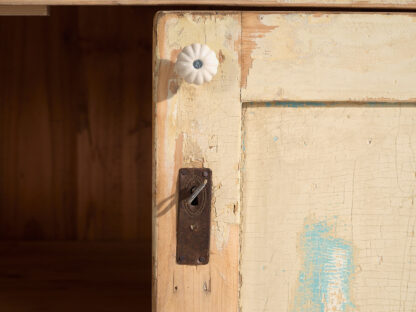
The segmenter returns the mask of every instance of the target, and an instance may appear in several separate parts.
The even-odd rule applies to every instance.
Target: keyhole
[[[192,206],[197,206],[198,204],[198,195],[191,203]],[[192,194],[195,190],[197,187],[195,186],[191,188],[190,194]]]

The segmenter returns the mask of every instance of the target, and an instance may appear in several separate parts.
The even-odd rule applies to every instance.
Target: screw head
[[[203,174],[204,177],[208,177],[208,172],[206,171],[204,171]]]
[[[200,258],[199,256],[199,260],[198,258],[199,262],[203,263],[204,261],[205,263],[206,258],[205,260],[205,257],[201,256]]]
[[[193,62],[193,66],[195,69],[199,69],[202,68],[203,64],[203,62],[199,59],[198,59]]]

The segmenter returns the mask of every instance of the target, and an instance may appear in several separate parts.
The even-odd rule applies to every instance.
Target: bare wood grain
[[[153,307],[156,312],[238,311],[238,271],[240,188],[239,175],[241,116],[239,51],[240,53],[240,14],[227,12],[181,13],[159,13],[155,20],[154,79],[154,173],[153,221],[154,301]],[[210,263],[204,266],[185,266],[176,264],[176,222],[177,196],[176,187],[178,170],[182,167],[207,167],[213,170],[213,186],[211,248]],[[173,71],[176,57],[182,48],[194,42],[207,44],[215,51],[220,60],[219,71],[211,82],[200,86],[190,85],[178,78]]]
[[[242,54],[242,101],[267,101],[280,100],[313,101],[411,101],[416,98],[416,64],[414,56],[416,52],[416,41],[410,39],[416,37],[416,14],[384,14],[368,13],[364,14],[297,13],[268,13],[244,12],[242,16],[242,45],[243,49]]]
[[[49,15],[49,10],[48,6],[44,5],[0,5],[0,16],[45,16]]]

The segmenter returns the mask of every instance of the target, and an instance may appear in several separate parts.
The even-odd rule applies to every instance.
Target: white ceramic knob
[[[211,81],[214,76],[217,72],[218,65],[219,63],[214,51],[211,50],[207,45],[195,43],[184,48],[180,53],[178,57],[175,65],[176,71],[186,82],[199,85]]]

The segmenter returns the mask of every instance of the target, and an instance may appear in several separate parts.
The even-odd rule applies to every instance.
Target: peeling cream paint
[[[293,311],[346,312],[393,311],[414,312],[416,293],[416,267],[415,257],[416,243],[413,236],[416,222],[416,209],[412,201],[416,187],[414,172],[416,165],[414,149],[416,145],[416,104],[384,103],[319,103],[269,102],[244,104],[243,113],[244,145],[242,175],[241,275],[242,279],[240,301],[242,312],[259,311]],[[278,141],[272,142],[273,135],[278,135]],[[370,136],[373,143],[367,144]]]
[[[184,132],[183,166],[209,167],[214,171],[213,180],[214,185],[221,183],[222,187],[219,191],[214,190],[213,197],[215,201],[215,214],[214,223],[239,223],[239,217],[227,208],[239,198],[239,173],[236,165],[239,161],[239,155],[232,156],[232,148],[239,145],[239,129],[237,129],[241,119],[241,106],[236,104],[232,106],[229,104],[239,102],[238,92],[233,99],[228,96],[227,101],[211,96],[212,92],[226,92],[230,85],[218,79],[225,72],[235,73],[237,79],[239,73],[233,60],[237,59],[239,50],[235,50],[234,42],[239,39],[239,35],[230,31],[235,27],[230,25],[230,29],[225,31],[224,42],[217,42],[214,37],[210,40],[210,36],[215,36],[215,20],[220,20],[225,23],[238,23],[234,19],[226,16],[220,16],[204,15],[196,18],[192,15],[184,14],[184,18],[167,23],[166,28],[168,43],[172,42],[169,48],[179,48],[177,41],[178,31],[183,35],[183,30],[187,29],[187,36],[182,38],[185,45],[194,42],[201,29],[192,25],[203,22],[206,42],[201,42],[209,45],[218,54],[221,50],[222,60],[218,73],[211,83],[199,86],[182,83],[180,87],[180,92],[171,98],[178,103],[178,124],[177,128]],[[221,246],[227,241],[222,241],[228,237],[221,232],[217,232],[217,245]],[[228,169],[234,170],[232,174]],[[234,135],[234,140],[229,139]],[[230,177],[234,176],[234,180]]]
[[[156,18],[157,25],[154,93],[155,119],[155,152],[154,177],[155,203],[165,202],[171,198],[163,214],[154,214],[154,249],[155,257],[154,270],[156,285],[154,284],[155,306],[158,311],[183,311],[183,306],[192,311],[236,311],[238,303],[238,233],[240,218],[238,209],[240,197],[239,173],[238,166],[240,158],[239,148],[241,136],[240,68],[239,63],[241,27],[241,13],[204,12],[194,13],[171,12],[159,14]],[[176,264],[176,195],[177,172],[180,167],[206,167],[211,169],[213,173],[211,240],[210,263],[205,266],[185,266]],[[173,70],[177,55],[182,48],[193,43],[207,44],[221,60],[217,74],[211,82],[198,86],[188,84],[180,79]]]
[[[219,251],[223,250],[223,249],[226,245],[227,244],[230,232],[228,224],[224,222],[220,221],[216,221],[214,225],[212,227],[212,232],[215,233],[216,240],[215,241],[216,245],[216,249]]]
[[[243,54],[242,79],[243,83],[242,102],[255,101],[259,102],[280,100],[311,101],[382,101],[386,99],[390,101],[413,101],[416,97],[416,39],[416,26],[415,17],[407,14],[359,13],[354,14],[306,13],[263,13],[247,12],[243,14],[243,31],[242,40]]]

